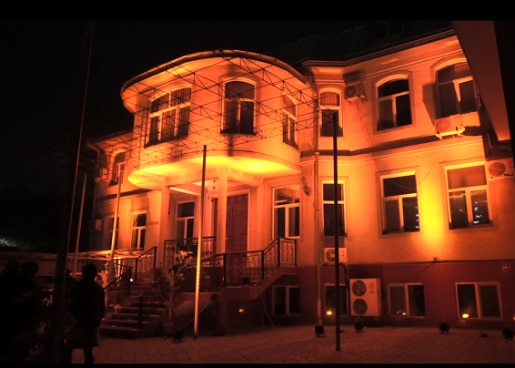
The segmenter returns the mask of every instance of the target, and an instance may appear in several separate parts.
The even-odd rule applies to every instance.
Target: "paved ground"
[[[245,333],[220,336],[186,335],[183,342],[175,343],[169,338],[158,337],[139,339],[124,339],[101,337],[100,346],[93,349],[97,364],[143,364],[180,363],[193,364],[216,363],[277,363],[313,363],[320,364],[329,363],[352,364],[379,363],[387,364],[398,363],[426,363],[439,364],[450,363],[515,364],[515,340],[504,339],[500,330],[486,330],[487,337],[481,337],[480,330],[466,329],[451,329],[450,334],[441,334],[437,328],[399,327],[367,327],[360,333],[355,332],[352,326],[341,326],[343,331],[340,335],[340,349],[337,349],[336,332],[335,326],[325,326],[326,336],[318,338],[314,333],[314,326],[268,327]],[[82,351],[74,350],[73,363],[82,363]]]

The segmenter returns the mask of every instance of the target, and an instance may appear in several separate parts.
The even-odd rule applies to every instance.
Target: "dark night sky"
[[[0,27],[3,73],[2,77],[3,107],[0,137],[2,177],[0,188],[21,183],[40,190],[47,190],[53,185],[60,185],[75,162],[79,127],[83,121],[83,137],[100,136],[131,128],[133,118],[123,107],[120,95],[121,86],[130,79],[156,66],[187,54],[202,51],[220,49],[238,49],[247,51],[262,52],[315,33],[339,29],[345,21],[2,21]],[[88,53],[92,44],[91,62],[88,64]],[[86,105],[83,104],[85,90],[87,94]],[[91,45],[88,35],[94,36]],[[89,64],[89,79],[86,72]],[[87,79],[89,88],[84,88]]]
[[[69,221],[71,198],[80,199],[81,181],[77,178],[76,192],[73,196],[73,187],[80,127],[83,126],[82,138],[99,137],[132,128],[132,117],[123,106],[120,95],[123,84],[132,78],[159,65],[191,53],[221,49],[236,49],[255,52],[263,52],[316,33],[339,30],[348,21],[82,21],[0,21],[0,54],[2,61],[2,110],[0,124],[0,241],[6,238],[29,243],[41,249],[51,247],[64,241],[63,235],[70,239]]]

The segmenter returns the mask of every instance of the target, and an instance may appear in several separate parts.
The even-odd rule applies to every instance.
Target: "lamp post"
[[[333,193],[334,209],[334,239],[335,261],[335,282],[336,304],[336,311],[335,315],[336,323],[336,350],[341,351],[340,342],[340,318],[339,314],[340,310],[340,301],[339,278],[339,240],[338,233],[339,229],[338,206],[338,177],[337,144],[337,139],[338,117],[337,113],[333,113],[333,168],[334,174],[333,185],[334,195]]]

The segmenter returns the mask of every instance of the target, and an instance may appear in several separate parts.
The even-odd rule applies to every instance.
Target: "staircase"
[[[162,330],[162,324],[166,321],[168,310],[168,296],[163,288],[166,285],[163,279],[153,280],[153,273],[147,275],[143,274],[139,276],[139,282],[131,284],[130,295],[124,297],[120,303],[108,307],[108,312],[102,321],[99,331],[101,336],[117,337],[122,338],[130,338],[134,339],[153,336],[158,336]]]

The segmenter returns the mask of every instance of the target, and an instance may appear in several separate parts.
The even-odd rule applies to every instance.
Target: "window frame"
[[[320,137],[333,137],[334,125],[334,121],[326,121],[329,117],[336,113],[338,122],[337,121],[338,129],[336,136],[339,137],[343,137],[342,114],[342,96],[340,91],[329,89],[325,89],[320,91],[319,96],[320,122]],[[326,100],[325,96],[329,97],[331,96],[335,96],[337,100],[337,104],[325,103],[323,102]]]
[[[321,214],[322,214],[323,236],[335,236],[334,231],[330,232],[327,228],[326,224],[332,224],[334,228],[334,210],[328,215],[332,218],[326,220],[326,206],[334,206],[334,194],[330,199],[326,199],[325,194],[324,185],[330,185],[331,193],[334,193],[334,182],[332,181],[326,180],[321,183],[321,188],[322,192],[320,197],[322,201],[322,209]],[[347,236],[347,232],[346,209],[347,209],[346,202],[346,180],[339,180],[336,185],[341,185],[340,198],[338,201],[338,205],[342,207],[341,208],[342,217],[339,228],[341,231],[337,234],[340,236]]]
[[[236,79],[238,80],[234,80],[226,81],[224,85],[224,98],[222,120],[223,118],[220,134],[247,134],[254,135],[256,130],[255,122],[256,118],[256,84],[249,81]],[[240,92],[234,92],[234,96],[229,93],[231,84],[237,84],[252,87]],[[251,92],[248,96],[243,92]]]
[[[502,320],[503,316],[502,309],[501,291],[499,282],[456,282],[455,285],[456,301],[457,313],[460,320],[468,319],[481,320]],[[483,295],[482,291],[482,287],[495,287],[496,299],[496,306],[494,306],[498,311],[498,315],[490,316],[485,316],[485,301],[488,300],[491,304],[492,300],[491,295]],[[464,299],[467,295],[463,295],[467,290],[463,289],[460,293],[460,286],[469,286],[473,286],[474,299],[472,306],[465,306],[466,302]],[[468,312],[472,312],[466,316],[464,314]]]
[[[278,317],[291,317],[289,316],[299,317],[301,313],[300,285],[273,285],[272,290],[272,315]],[[283,292],[280,299],[278,294],[280,290]],[[277,309],[281,307],[285,308],[282,311]],[[296,296],[291,294],[296,291]]]
[[[111,168],[111,178],[109,182],[109,186],[116,185],[122,182],[123,182],[123,178],[125,166],[126,156],[126,151],[118,151],[113,156],[113,162]]]
[[[416,173],[414,170],[380,176],[381,199],[382,207],[382,234],[390,234],[407,233],[420,232],[420,220],[419,197]],[[411,177],[412,176],[414,178],[415,192],[409,193],[403,193],[388,195],[385,194],[385,181]],[[410,207],[407,207],[407,201],[411,198],[415,198],[416,214],[415,213],[416,220],[411,221],[418,224],[418,228],[413,230],[406,230],[406,218],[408,218],[407,213]],[[392,215],[391,206],[389,206],[395,202],[397,203],[397,209],[396,213],[398,216],[397,221],[398,229],[391,228],[391,221],[389,221],[390,215]]]
[[[324,308],[325,306],[324,315],[327,317],[335,317],[336,303],[336,284],[332,283],[325,283],[324,286]],[[348,286],[344,284],[340,284],[339,287],[339,302],[340,312],[339,316],[350,316],[350,296]],[[329,290],[331,287],[333,290]],[[331,292],[329,295],[329,291]]]
[[[389,316],[396,317],[424,318],[427,316],[425,296],[425,291],[423,283],[412,282],[408,283],[387,283],[388,307]],[[417,302],[414,287],[418,288],[422,287],[422,301],[423,305],[421,307],[422,313],[419,314],[415,311],[419,308],[413,307],[421,304]],[[402,300],[395,300],[400,297],[399,292],[402,291]],[[394,307],[394,304],[400,306],[401,309]],[[394,296],[394,290],[397,291]]]
[[[438,118],[442,118],[451,116],[465,114],[471,112],[476,112],[479,110],[480,100],[479,94],[469,65],[466,61],[458,61],[451,64],[447,64],[435,71],[435,81],[438,105]],[[464,88],[471,83],[472,92],[472,96],[464,97]],[[467,69],[462,71],[450,70],[451,68],[455,69],[460,66],[467,66]],[[443,81],[443,73],[452,74]],[[469,105],[469,108],[464,107]],[[471,109],[470,106],[475,106]]]
[[[297,107],[295,101],[290,97],[282,94],[282,139],[283,143],[287,144],[297,149],[298,148],[297,139],[297,115],[296,111]]]
[[[143,212],[139,213],[133,214],[132,222],[131,237],[131,249],[138,250],[144,250],[145,248],[146,225],[147,219],[147,213]],[[138,220],[142,217],[141,216],[145,217],[143,225],[140,225]]]
[[[488,177],[485,164],[476,162],[463,165],[458,165],[445,167],[445,181],[448,212],[448,222],[450,230],[473,228],[480,226],[488,226],[492,224],[492,209],[489,200],[490,196],[488,186]],[[473,179],[467,179],[474,181],[483,180],[483,184],[474,183],[474,185],[456,186],[450,187],[449,175],[453,172],[458,172],[458,170],[465,170],[480,167],[484,168],[477,173],[471,172],[477,176],[482,174],[482,178]],[[473,204],[474,195],[479,201],[483,196],[482,205]],[[463,219],[463,213],[466,213],[467,219]],[[482,219],[486,214],[486,221]],[[460,200],[463,196],[466,198]]]
[[[284,237],[287,238],[299,238],[301,233],[301,222],[300,218],[301,214],[301,188],[300,184],[291,184],[276,187],[272,189],[272,209],[273,219],[272,223],[273,227],[272,232],[276,238]],[[282,190],[287,190],[292,192],[291,198],[296,200],[292,201],[282,204],[278,204],[277,193]],[[291,215],[292,209],[295,213],[294,223],[292,224]],[[292,225],[298,234],[291,234],[291,229]],[[281,232],[279,230],[279,226],[281,222],[284,226]],[[282,222],[280,218],[281,211],[285,211],[282,215]]]
[[[183,201],[176,203],[175,222],[176,233],[175,237],[177,240],[182,239],[185,243],[181,246],[186,249],[180,249],[180,245],[178,250],[191,250],[186,248],[190,245],[192,240],[195,236],[195,221],[196,205],[195,201],[188,200],[190,201]],[[189,213],[182,215],[181,209],[184,205],[184,210]],[[186,208],[186,206],[191,206],[191,208]],[[191,213],[188,211],[192,211]]]
[[[192,90],[191,86],[180,86],[169,91],[149,101],[149,109],[148,126],[146,146],[154,145],[188,136],[189,132]]]
[[[414,118],[412,102],[412,85],[410,75],[406,74],[399,74],[388,78],[377,83],[375,88],[377,101],[377,116],[376,131],[379,132],[387,131],[393,129],[411,126],[414,124]],[[388,87],[393,87],[395,83],[399,83],[402,82],[407,82],[407,89],[391,93],[381,96],[381,89],[385,89]],[[409,117],[409,121],[404,122],[400,120],[400,116]],[[388,115],[392,116],[386,116],[383,108],[388,108]],[[407,103],[402,101],[406,98],[408,99]],[[404,106],[404,110],[400,108]]]

